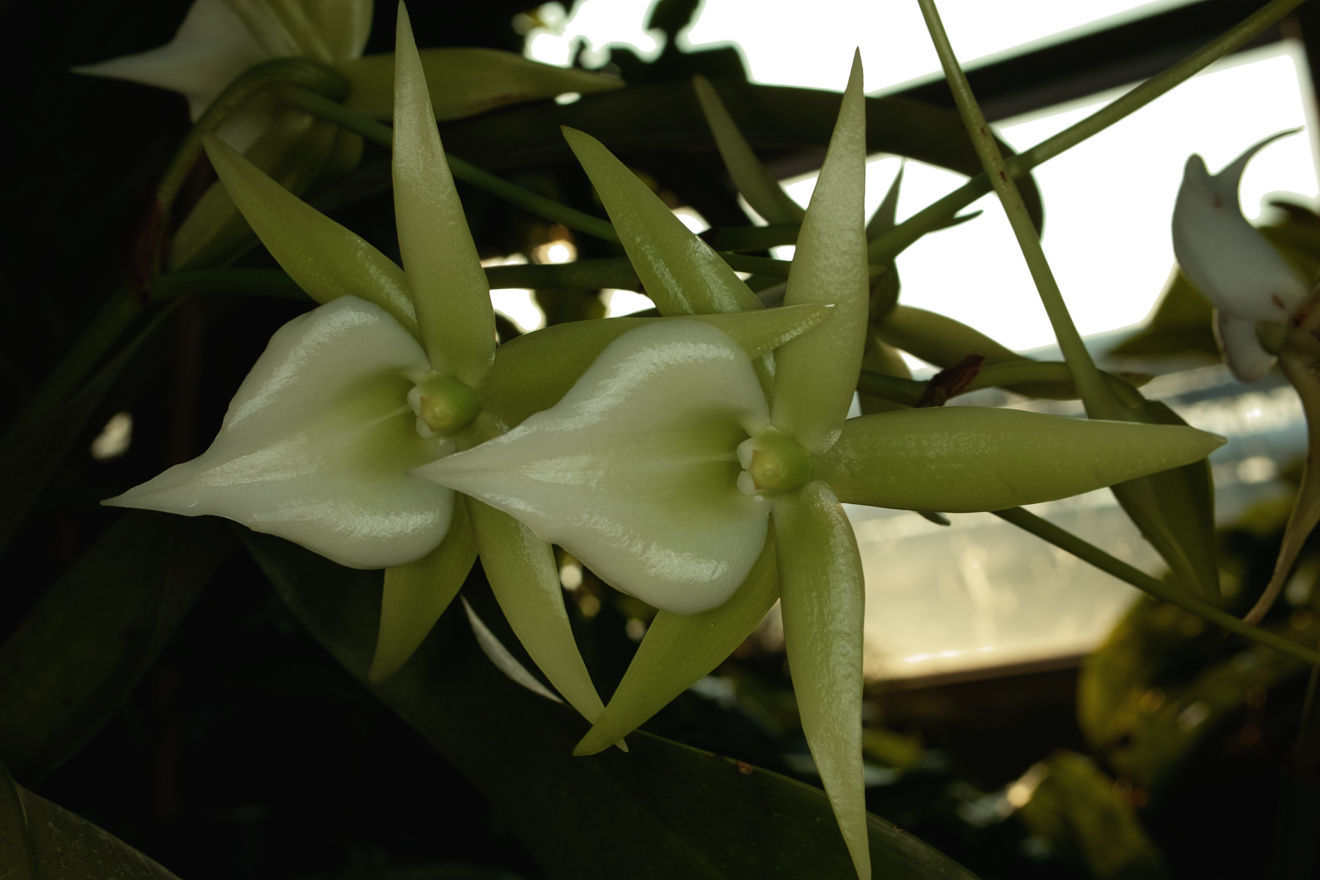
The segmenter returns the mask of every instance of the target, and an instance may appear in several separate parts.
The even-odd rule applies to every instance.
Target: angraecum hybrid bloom
[[[1320,449],[1320,313],[1316,285],[1242,215],[1237,192],[1245,164],[1266,145],[1291,132],[1281,132],[1259,141],[1214,176],[1209,174],[1200,155],[1189,157],[1173,214],[1172,230],[1175,253],[1183,273],[1215,306],[1217,335],[1227,364],[1236,377],[1246,383],[1263,377],[1276,362],[1301,399],[1308,426],[1308,458],[1270,581],[1244,619],[1259,623],[1282,591],[1298,555],[1320,518],[1320,482],[1313,464]]]
[[[218,436],[205,452],[110,500],[108,504],[188,515],[218,515],[296,542],[345,566],[385,569],[380,633],[370,678],[381,682],[405,663],[456,594],[478,553],[499,604],[528,653],[556,689],[589,720],[603,708],[572,638],[551,547],[506,513],[412,474],[420,465],[479,444],[563,396],[596,354],[642,319],[567,324],[520,338],[496,353],[496,333],[489,289],[445,159],[406,11],[399,13],[392,166],[401,267],[363,239],[304,203],[219,139],[209,138],[206,147],[224,185],[255,232],[282,267],[320,306],[279,329],[233,398]],[[829,311],[821,305],[756,314],[711,316],[705,329],[736,347],[744,360],[760,355],[819,324]]]
[[[861,64],[855,62],[816,188],[804,217],[785,293],[786,306],[829,306],[821,324],[754,362],[696,318],[711,312],[757,313],[761,304],[731,269],[600,143],[580,132],[565,131],[570,144],[595,186],[639,277],[662,314],[694,317],[629,331],[610,345],[559,403],[498,438],[421,467],[416,473],[507,511],[568,550],[621,591],[643,598],[659,609],[618,690],[576,751],[591,755],[615,742],[720,663],[780,600],[789,665],[806,738],[859,877],[871,876],[861,752],[863,580],[861,558],[842,502],[926,510],[993,510],[1073,494],[1202,458],[1222,441],[1191,428],[1080,420],[970,407],[908,410],[847,419],[866,340],[869,276],[863,214],[865,135]]]
[[[393,104],[394,59],[392,54],[363,55],[373,20],[373,0],[195,0],[171,42],[153,49],[75,68],[78,73],[120,79],[178,92],[187,99],[191,119],[196,122],[236,79],[264,62],[296,58],[322,67],[329,79],[341,84],[345,111],[389,120]],[[619,79],[534,62],[511,52],[467,47],[426,49],[418,54],[437,120],[459,119],[503,105],[551,97],[567,92],[588,93],[620,87]],[[231,108],[213,131],[293,192],[302,193],[322,174],[350,169],[358,163],[362,148],[360,137],[294,108],[278,97],[263,91]],[[202,265],[231,253],[242,241],[243,226],[223,188],[209,189],[175,234],[168,262],[172,269]]]

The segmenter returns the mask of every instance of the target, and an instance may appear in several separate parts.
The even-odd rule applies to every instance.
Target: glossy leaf
[[[496,337],[489,290],[441,145],[406,9],[400,4],[397,24],[392,167],[396,222],[402,259],[425,347],[434,369],[475,387],[493,358]]]
[[[491,800],[549,878],[624,877],[653,880],[755,876],[775,880],[852,876],[853,869],[837,835],[824,795],[817,789],[763,770],[643,734],[630,738],[630,753],[610,750],[589,759],[571,757],[572,744],[582,732],[578,716],[521,689],[496,670],[476,647],[460,615],[442,616],[439,636],[423,644],[416,658],[376,693],[464,773]],[[365,674],[374,635],[372,577],[340,568],[297,548],[257,536],[247,536],[281,596],[321,643],[360,680]],[[968,871],[882,820],[870,815],[866,820],[876,875],[918,880],[973,880]]]
[[[165,647],[210,576],[235,550],[228,529],[217,522],[191,521],[136,512],[123,515],[82,552],[46,592],[0,648],[0,759],[27,780],[41,779],[68,759],[116,712]],[[6,848],[0,845],[0,861]]]
[[[935,408],[919,408],[860,417],[846,421],[838,443],[817,459],[818,475],[843,501],[883,507],[954,512],[998,510],[1077,494],[1201,460],[1224,441],[1219,437],[1184,426],[1078,419],[996,408],[954,406]]]
[[[49,878],[104,878],[116,880],[176,880],[175,876],[157,863],[90,822],[18,785],[4,766],[0,764],[0,876],[10,880],[45,880]]]

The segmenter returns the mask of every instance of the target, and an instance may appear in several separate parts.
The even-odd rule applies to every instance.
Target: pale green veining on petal
[[[765,425],[768,414],[759,384],[743,349],[718,330],[698,321],[657,322],[630,331],[609,345],[558,404],[480,446],[419,468],[415,473],[490,503],[529,524],[541,538],[564,546],[610,584],[657,607],[690,614],[725,602],[742,581],[765,541],[767,509],[762,499],[739,492],[736,446]]]
[[[427,368],[425,357],[414,339],[377,306],[345,296],[289,322],[277,331],[233,398],[219,433],[206,452],[105,503],[189,515],[215,514],[297,542],[330,559],[350,567],[377,568],[409,562],[429,552],[447,533],[453,493],[406,472],[447,452],[453,447],[441,437],[429,441],[418,436],[406,398],[413,376]]]

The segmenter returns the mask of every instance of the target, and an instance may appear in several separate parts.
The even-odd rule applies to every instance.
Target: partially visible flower
[[[245,71],[261,62],[283,57],[303,57],[328,64],[361,56],[372,21],[373,0],[195,0],[171,42],[157,48],[75,68],[75,72],[126,80],[178,92],[187,99],[191,118],[195,121],[228,84]],[[250,146],[270,123],[270,106],[239,110],[228,118],[217,133],[240,150]]]
[[[1256,143],[1214,176],[1209,173],[1199,154],[1188,158],[1173,215],[1172,230],[1175,255],[1184,274],[1216,307],[1216,328],[1227,364],[1240,381],[1260,379],[1275,362],[1277,352],[1266,349],[1259,338],[1261,322],[1284,325],[1295,316],[1307,299],[1311,286],[1303,273],[1246,220],[1240,209],[1238,189],[1247,162],[1266,145],[1291,132],[1281,132]]]

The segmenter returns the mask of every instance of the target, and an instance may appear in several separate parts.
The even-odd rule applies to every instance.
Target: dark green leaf
[[[13,780],[4,766],[0,764],[0,876],[8,880],[165,880],[173,880],[175,875],[97,826],[49,801],[24,789]]]
[[[711,878],[852,878],[855,874],[822,791],[767,771],[641,733],[629,737],[629,755],[614,749],[590,758],[573,758],[570,751],[587,726],[573,712],[523,691],[496,671],[475,645],[462,616],[449,613],[401,673],[376,690],[378,695],[476,783],[499,809],[550,877]],[[375,633],[379,587],[377,574],[346,570],[285,543],[252,535],[252,552],[296,615],[343,665],[364,681]],[[868,821],[876,877],[970,878],[963,868],[873,815]]]
[[[40,778],[66,760],[113,714],[163,649],[209,577],[234,551],[234,541],[218,522],[132,512],[117,521],[79,557],[43,597],[0,650],[0,759],[26,780]]]

